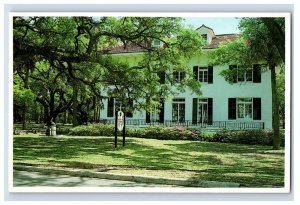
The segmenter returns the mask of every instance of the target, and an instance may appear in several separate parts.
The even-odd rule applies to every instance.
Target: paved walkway
[[[130,181],[126,181],[114,180],[94,178],[82,177],[77,177],[65,175],[46,175],[36,172],[20,171],[14,170],[14,179],[13,179],[15,187],[29,187],[40,186],[63,187],[118,187],[177,187],[179,186],[163,185],[159,184],[137,183]]]

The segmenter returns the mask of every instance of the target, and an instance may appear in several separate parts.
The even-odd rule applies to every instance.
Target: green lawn
[[[190,179],[194,179],[229,182],[236,182],[247,187],[259,187],[274,186],[279,187],[284,186],[284,150],[274,151],[268,146],[241,145],[233,144],[186,141],[157,140],[152,139],[126,138],[126,148],[121,147],[121,137],[119,137],[119,147],[114,149],[114,137],[82,137],[78,136],[50,137],[34,135],[18,135],[14,137],[13,151],[14,164],[32,165],[84,169],[116,173],[146,175],[153,176],[174,177]]]

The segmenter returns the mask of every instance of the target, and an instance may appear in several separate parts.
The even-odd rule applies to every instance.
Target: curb
[[[69,170],[57,168],[47,168],[30,166],[14,165],[14,170],[25,171],[40,172],[46,174],[55,174],[75,176],[84,177],[90,177],[104,179],[118,180],[127,181],[132,181],[140,183],[150,183],[157,184],[172,185],[190,187],[214,188],[236,188],[240,187],[240,183],[226,182],[211,181],[199,180],[194,180],[175,178],[169,178],[148,176],[136,175],[117,174],[104,172],[95,172],[78,170],[74,169],[75,170]]]

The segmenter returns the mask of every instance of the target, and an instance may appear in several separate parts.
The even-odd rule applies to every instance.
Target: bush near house
[[[67,126],[69,127],[63,127],[59,126],[58,128],[57,126],[56,134],[61,135],[69,135],[70,130],[72,127]]]
[[[83,125],[71,128],[68,134],[70,135],[77,136],[113,136],[114,134],[114,128],[112,125],[104,124],[91,124],[89,125]]]
[[[228,143],[258,145],[272,145],[273,132],[270,130],[229,130],[225,129],[214,132],[208,132],[202,129],[196,128],[173,127],[153,126],[149,126],[151,127],[133,129],[135,128],[126,128],[126,135],[132,137],[165,140],[183,140],[198,141],[217,142]],[[75,127],[69,129],[61,130],[61,133],[67,134],[75,136],[114,136],[114,126],[106,124],[91,124],[89,125],[84,125]],[[285,133],[281,132],[281,146],[284,146],[284,134]]]
[[[199,133],[192,130],[181,127],[169,127],[155,126],[151,126],[143,129],[128,129],[127,135],[132,137],[143,138],[155,139],[164,140],[187,140],[196,141],[194,140],[200,141],[200,131]]]
[[[261,130],[263,129],[255,130],[228,130],[224,129],[219,131],[214,134],[213,141],[218,142],[231,143],[246,144],[255,145],[253,144],[266,145],[272,145],[273,143],[273,131],[271,130]],[[280,132],[281,144],[281,146],[284,146],[284,132]]]

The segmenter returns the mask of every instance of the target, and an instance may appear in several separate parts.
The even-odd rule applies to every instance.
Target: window
[[[206,82],[207,84],[208,80],[208,68],[206,67],[199,67],[198,72],[198,80],[201,82]]]
[[[192,108],[193,112],[192,115],[192,120],[193,124],[201,123],[205,123],[212,124],[213,120],[213,98],[193,98],[193,103]]]
[[[181,71],[174,71],[173,73],[173,77],[176,83],[180,83],[185,77],[185,72]]]
[[[153,46],[155,47],[159,47],[161,45],[161,41],[157,39],[154,39],[153,42]]]
[[[243,69],[239,68],[238,65],[229,65],[229,69],[232,70],[232,69],[236,69],[236,74],[232,76],[233,78],[233,82],[247,82],[260,83],[261,81],[261,65],[257,64],[255,64],[251,67],[253,68]]]
[[[246,70],[237,69],[238,74],[238,78],[237,81],[240,82],[252,82],[253,76],[252,77],[253,73],[253,71],[251,68]]]
[[[207,41],[207,34],[201,34],[202,38],[206,41]]]
[[[237,65],[231,65],[230,64],[229,69],[236,69],[236,73],[238,74],[234,75],[234,78],[237,78],[233,80],[236,82],[252,82],[253,78],[253,69],[251,68],[244,70],[246,69],[242,69]]]
[[[157,122],[158,120],[159,122],[160,117],[159,119],[160,115],[159,114],[159,109],[155,107],[154,111],[153,112],[152,111],[150,115],[151,121]]]
[[[261,120],[261,98],[228,98],[228,119],[232,120],[239,119],[246,119]]]
[[[194,66],[193,69],[194,75],[196,80],[201,81],[199,82],[211,84],[213,83],[213,67],[211,66],[200,67],[198,66]]]
[[[180,122],[185,121],[185,99],[183,98],[175,98],[177,99],[173,99],[172,108],[172,120],[174,121],[178,121]]]
[[[125,106],[121,104],[122,103],[118,100],[114,98],[109,98],[108,100],[107,113],[107,117],[114,117],[114,115],[115,111],[119,111],[120,109],[120,105],[123,112],[125,111]],[[130,117],[129,118],[133,117],[133,115],[132,111],[127,111],[126,113],[126,117]],[[130,100],[129,105],[128,107],[127,105],[127,109],[132,109],[133,107],[133,100]]]
[[[252,98],[237,98],[237,117],[240,118],[248,119],[252,118],[252,109],[253,111],[252,107],[253,105],[252,101]]]
[[[152,112],[146,112],[146,122],[148,123],[153,122],[157,122],[164,123],[164,100],[162,97],[160,100],[160,105],[159,107],[155,107],[154,111]]]

